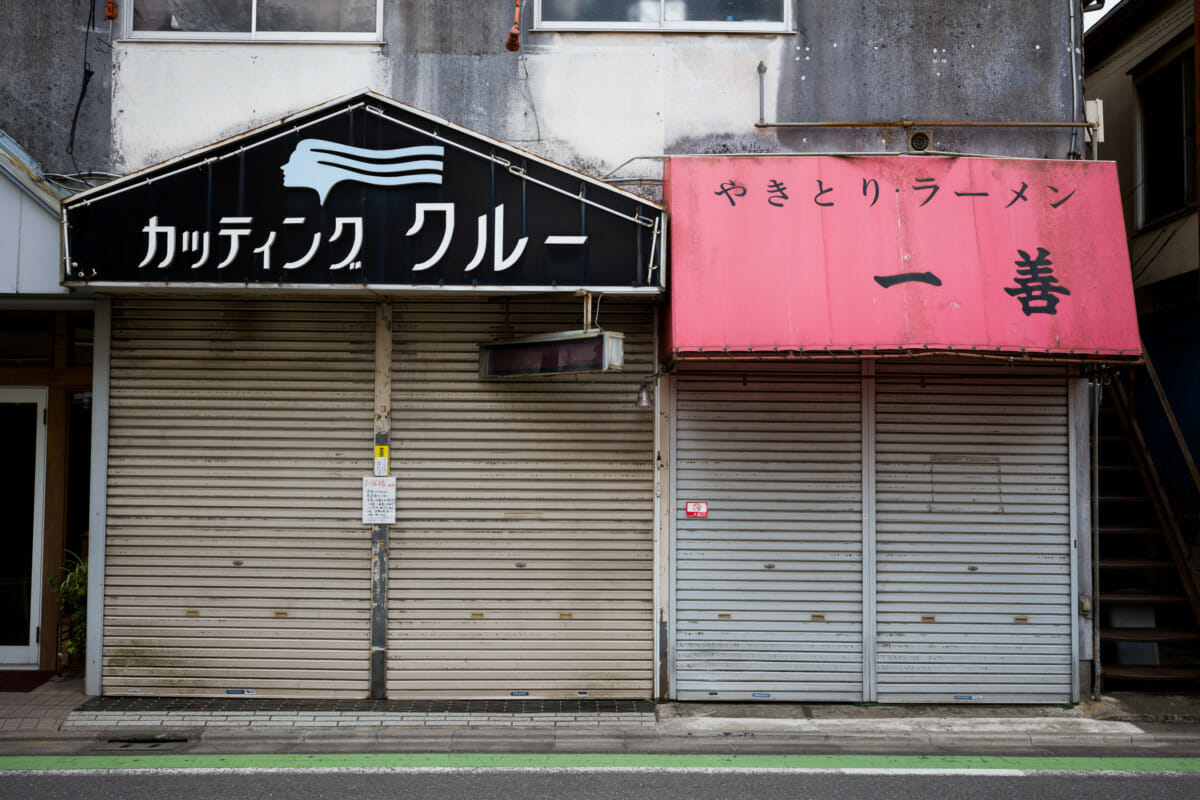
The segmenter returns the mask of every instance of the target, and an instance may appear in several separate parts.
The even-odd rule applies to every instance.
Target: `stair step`
[[[1166,681],[1175,680],[1190,680],[1200,678],[1200,667],[1188,667],[1153,665],[1135,665],[1101,664],[1101,673],[1103,677],[1136,680]]]
[[[1103,593],[1099,595],[1101,602],[1118,604],[1122,603],[1145,604],[1174,604],[1187,602],[1185,597],[1178,595],[1157,594],[1144,592],[1117,592]]]
[[[1136,525],[1110,524],[1101,523],[1099,527],[1101,534],[1124,534],[1147,535],[1158,535],[1162,532],[1157,527]]]
[[[1157,569],[1173,567],[1173,562],[1166,560],[1132,557],[1100,557],[1099,562],[1100,568],[1121,569]]]
[[[1141,642],[1153,642],[1162,643],[1188,641],[1200,639],[1200,631],[1157,628],[1126,628],[1106,627],[1101,629],[1100,635],[1101,641]]]

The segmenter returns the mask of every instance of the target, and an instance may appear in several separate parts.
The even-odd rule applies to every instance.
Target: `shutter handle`
[[[773,569],[777,566],[773,563],[765,563],[763,568],[770,569],[768,570]]]

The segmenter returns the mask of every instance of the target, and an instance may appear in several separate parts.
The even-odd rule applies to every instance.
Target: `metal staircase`
[[[1098,581],[1100,660],[1100,690],[1195,690],[1200,687],[1200,588],[1190,551],[1195,539],[1195,519],[1179,498],[1200,496],[1200,479],[1149,359],[1145,367],[1114,374],[1105,389],[1099,415],[1098,454]],[[1170,435],[1155,437],[1155,447],[1147,446],[1146,426]],[[1155,461],[1172,460],[1169,479],[1164,483],[1162,466]]]

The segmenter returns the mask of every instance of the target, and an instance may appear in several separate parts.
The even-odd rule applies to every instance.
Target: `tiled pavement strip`
[[[422,701],[370,701],[272,700],[253,698],[210,699],[162,698],[100,698],[92,698],[68,715],[61,728],[65,730],[116,728],[288,728],[481,727],[537,727],[570,728],[618,726],[623,728],[655,726],[654,705],[645,701],[581,701],[577,702],[503,701],[470,702]]]
[[[756,705],[739,710],[738,705],[670,704],[657,708],[647,700],[509,700],[445,701],[290,700],[250,697],[209,698],[124,696],[86,697],[80,677],[63,680],[57,677],[27,693],[0,692],[0,742],[49,737],[79,739],[110,737],[119,730],[131,737],[157,736],[196,731],[203,737],[337,736],[341,735],[411,737],[423,729],[451,731],[543,730],[547,735],[589,735],[588,730],[603,736],[674,737],[694,743],[697,736],[728,737],[748,733],[802,737],[812,741],[897,737],[920,742],[956,742],[971,738],[989,742],[1148,744],[1174,742],[1200,748],[1200,695],[1157,698],[1138,694],[1075,707],[915,708],[880,707]],[[1149,730],[1134,723],[1155,722]]]
[[[523,715],[502,713],[461,715],[430,713],[426,714],[321,712],[257,712],[220,714],[216,713],[152,712],[139,713],[127,712],[104,713],[72,712],[63,725],[63,730],[104,729],[131,727],[148,728],[163,726],[182,728],[280,728],[365,727],[434,727],[457,726],[484,727],[552,727],[557,728],[618,726],[624,728],[635,726],[654,727],[655,721],[654,713],[625,715],[607,713],[577,714],[552,713]]]
[[[35,735],[52,733],[59,730],[71,711],[80,705],[86,698],[83,692],[82,679],[61,680],[54,678],[28,692],[0,692],[0,733],[30,733]]]
[[[0,693],[0,733],[98,732],[107,729],[243,729],[247,730],[328,728],[505,727],[595,728],[613,726],[624,728],[654,727],[655,721],[654,705],[648,701],[610,700],[542,701],[531,700],[449,701],[283,700],[251,697],[211,698],[85,697],[81,679],[60,680],[54,679],[28,693]]]
[[[249,697],[205,698],[93,697],[68,715],[62,730],[114,727],[239,728],[353,728],[470,726],[475,727],[542,727],[565,728],[617,726],[624,728],[655,725],[654,705],[648,701],[618,700],[294,700]]]

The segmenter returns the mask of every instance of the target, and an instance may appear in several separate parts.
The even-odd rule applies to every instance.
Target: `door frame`
[[[31,572],[29,635],[27,645],[0,646],[0,665],[37,667],[39,663],[40,647],[40,627],[42,622],[43,580],[44,523],[46,480],[47,434],[46,418],[49,392],[47,387],[18,387],[0,386],[0,403],[37,403],[33,524],[33,538]]]

